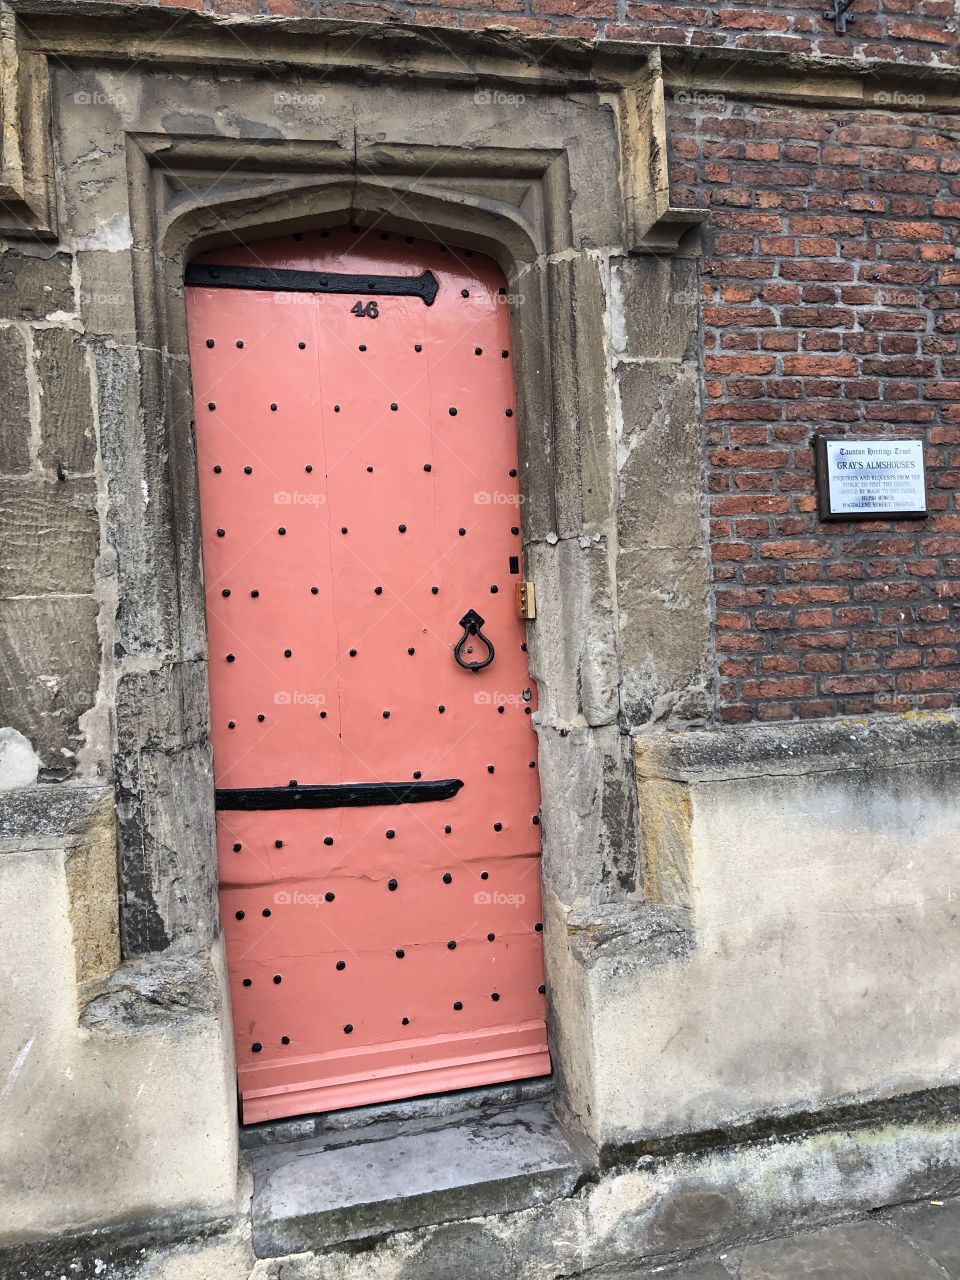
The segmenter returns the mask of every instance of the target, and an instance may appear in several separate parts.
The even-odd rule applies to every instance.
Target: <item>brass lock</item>
[[[517,615],[520,619],[531,620],[536,619],[536,599],[535,584],[531,581],[523,581],[515,585],[515,595]]]

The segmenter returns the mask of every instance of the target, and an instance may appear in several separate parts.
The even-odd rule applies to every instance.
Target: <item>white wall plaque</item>
[[[816,450],[819,512],[821,520],[921,517],[928,515],[922,439],[831,439],[816,437]]]

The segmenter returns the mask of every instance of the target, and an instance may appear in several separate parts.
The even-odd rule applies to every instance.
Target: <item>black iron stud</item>
[[[334,839],[330,836],[326,836],[323,840],[323,844],[328,847],[334,845]]]
[[[385,833],[387,839],[391,839],[395,838],[396,833],[394,829],[388,829]]]
[[[510,477],[516,477],[518,473],[516,468],[511,468],[508,473]]]
[[[213,411],[216,409],[216,402],[208,402],[208,410]]]
[[[457,416],[457,407],[451,407],[447,410],[450,416]]]
[[[234,721],[229,721],[227,727],[231,730],[235,729],[236,725]]]
[[[226,661],[229,663],[233,663],[235,660],[235,655],[231,653],[226,655]]]
[[[493,774],[495,771],[495,766],[491,764],[487,766],[487,770],[488,774]]]
[[[265,720],[265,716],[263,713],[259,713],[257,717],[258,722],[262,724]]]
[[[281,1043],[284,1045],[290,1045],[290,1037],[285,1035],[281,1037]]]
[[[450,951],[456,949],[457,945],[456,941],[452,940],[447,942],[447,947]]]
[[[462,1001],[455,1001],[453,1004],[453,1009],[456,1011],[461,1011],[463,1007]]]
[[[331,891],[327,891],[324,896],[326,902],[333,902],[335,899],[335,894]]]
[[[276,985],[280,985],[282,982],[282,976],[278,974],[273,976],[273,983]]]
[[[501,705],[500,704],[497,708],[497,712],[500,714],[504,714],[505,710],[505,708]]]
[[[464,299],[465,298],[469,297],[469,291],[465,289],[461,289],[461,295]]]
[[[279,849],[283,847],[283,839],[276,839],[274,843],[275,843],[275,848]]]
[[[250,593],[251,598],[258,599],[260,594],[259,589],[252,589]]]
[[[248,987],[252,986],[252,979],[248,978],[242,979],[242,984],[244,987]]]
[[[378,585],[374,589],[374,594],[381,595],[383,591],[383,587]]]
[[[390,891],[395,891],[398,887],[398,881],[395,879],[390,879],[387,886]]]
[[[401,1021],[403,1026],[409,1025],[410,1019],[407,1017],[403,1017]]]
[[[538,986],[538,993],[542,995],[543,994],[545,994],[545,985],[542,984]]]
[[[393,402],[390,406],[391,411],[397,411],[398,407],[397,403]]]
[[[461,526],[458,530],[459,537],[460,536],[465,536],[466,534],[466,529],[462,527]]]
[[[307,474],[312,473],[313,468],[312,464],[306,464],[304,469]]]
[[[518,526],[511,526],[511,533],[514,535],[518,535],[520,531]]]
[[[359,652],[354,648],[353,648],[349,650],[349,657],[353,657],[357,656],[357,652]]]
[[[444,883],[448,884],[452,883],[452,876],[449,872],[444,874],[442,878]]]
[[[481,880],[487,880],[489,877],[489,873],[487,872],[482,872],[480,876]]]
[[[428,473],[432,471],[432,465],[428,463],[429,464],[424,464],[423,468],[424,472]]]
[[[225,530],[219,527],[216,532],[217,536],[221,538],[225,536]]]
[[[230,589],[224,588],[221,593],[224,598],[228,598],[231,594]]]
[[[509,351],[507,350],[502,350],[501,353],[501,357],[505,359],[509,357]]]
[[[276,412],[278,407],[276,403],[271,403],[270,405],[270,409],[272,412]]]
[[[353,1029],[353,1024],[346,1024],[343,1028],[344,1033],[348,1034],[352,1033]]]
[[[496,821],[493,825],[493,829],[497,832],[502,831],[502,823]]]
[[[321,711],[320,714],[320,718],[323,719],[327,718],[327,712],[325,711]]]
[[[344,960],[337,961],[335,966],[337,971],[342,971],[346,968],[346,964]]]
[[[415,653],[415,648],[413,647],[408,647],[407,651],[408,655],[413,656]]]
[[[439,593],[439,587],[435,585],[431,587],[431,593],[435,595]]]
[[[532,818],[532,824],[536,826],[540,825],[540,817],[535,814]]]
[[[319,589],[317,586],[313,586],[309,589],[312,595],[316,595],[319,593]]]
[[[401,534],[406,532],[407,526],[403,522],[398,526],[398,530]]]
[[[498,586],[494,584],[495,585],[491,585],[490,590],[491,594],[498,594]]]
[[[208,338],[206,341],[207,348],[212,348],[215,346],[215,342],[212,338]]]
[[[422,351],[422,345],[420,344],[415,344],[414,347],[415,352],[419,352],[418,353]]]
[[[490,997],[493,1002],[497,1002],[500,1000],[500,996],[498,992],[493,992]]]
[[[341,408],[339,404],[335,404],[334,407],[334,412],[338,414],[341,410]]]
[[[268,908],[264,908],[261,913],[264,918],[268,918],[272,915],[272,911]]]
[[[252,1052],[257,1053],[262,1052],[262,1044],[259,1042],[254,1042],[251,1046]]]
[[[445,825],[444,830],[444,834],[452,834],[452,826],[448,825]]]
[[[479,347],[475,347],[474,352],[475,355],[478,356],[482,355],[482,348]]]
[[[367,470],[368,473],[372,473],[374,470],[373,466],[367,466],[366,470]]]
[[[495,934],[493,933],[488,933],[487,938],[488,942],[493,942],[495,939]]]
[[[248,465],[244,467],[244,474],[248,475],[252,474],[253,467]]]
[[[286,527],[278,527],[278,535],[283,536],[286,534]]]
[[[245,912],[242,910],[238,910],[235,914],[235,919],[239,920],[243,920],[245,917]]]
[[[213,468],[214,473],[219,474],[222,472],[222,467],[220,464],[216,464]]]
[[[536,768],[536,762],[534,761],[530,761],[528,765],[529,768],[534,769]]]
[[[543,932],[543,925],[541,922],[537,922],[534,927],[536,932]]]
[[[360,352],[364,352],[368,349],[367,348],[365,344],[360,344],[358,348]]]
[[[382,714],[383,718],[386,719],[390,718],[390,714],[391,714],[389,710],[385,710]]]
[[[242,848],[241,842],[235,842],[232,847],[234,852],[240,852]]]
[[[236,347],[241,350],[244,346],[244,344],[243,340],[237,340],[236,343]]]
[[[505,415],[508,419],[513,416],[513,410],[509,408],[505,409]]]
[[[300,350],[305,350],[306,346],[305,342],[300,341],[302,342],[297,343]]]
[[[345,536],[348,532],[348,528],[344,526],[345,527],[341,527],[341,534]]]
[[[289,659],[292,655],[292,650],[288,649],[284,649],[284,657]]]
[[[403,959],[405,956],[405,951],[402,949],[396,949],[395,954],[396,958]]]
[[[421,771],[417,770],[412,775],[414,780],[419,780],[422,776]]]
[[[445,706],[442,704],[438,706],[438,712],[442,715],[445,711]]]

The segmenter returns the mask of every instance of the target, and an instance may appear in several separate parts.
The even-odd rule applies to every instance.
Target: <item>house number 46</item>
[[[379,313],[377,301],[372,300],[365,304],[359,301],[354,304],[350,309],[351,313],[358,317],[377,318]]]

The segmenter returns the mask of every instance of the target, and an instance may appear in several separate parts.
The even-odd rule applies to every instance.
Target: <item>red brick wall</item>
[[[836,37],[833,23],[822,18],[828,0],[813,0],[806,4],[776,0],[662,0],[653,4],[634,0],[360,0],[140,0],[164,8],[197,10],[219,14],[304,16],[421,23],[434,26],[475,28],[503,25],[529,34],[641,41],[669,45],[714,45],[752,49],[767,49],[845,57],[857,54],[870,58],[960,65],[954,0],[854,0],[854,20],[844,37]]]
[[[843,113],[700,102],[670,106],[675,200],[713,208],[702,271],[709,502],[712,519],[719,683],[727,722],[952,706],[960,690],[960,267],[960,135],[955,120],[871,112]],[[822,524],[817,520],[811,436],[816,427],[856,435],[922,436],[926,442],[929,506],[929,520]]]

